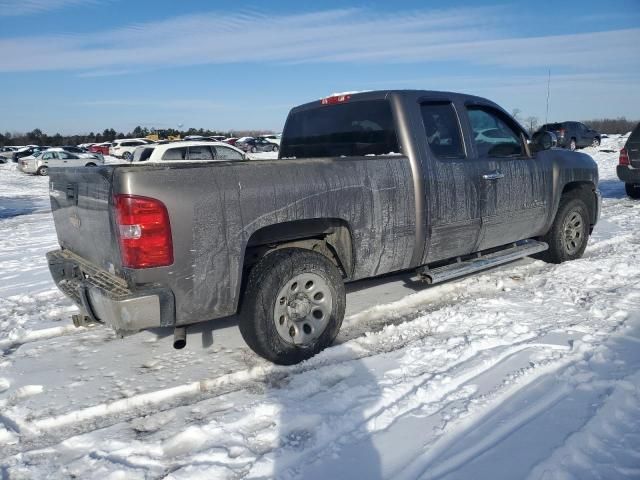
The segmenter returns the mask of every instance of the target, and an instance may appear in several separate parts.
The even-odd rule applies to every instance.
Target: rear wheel
[[[90,162],[88,163],[84,166],[90,167],[94,167],[97,165],[94,163]]]
[[[631,198],[635,199],[639,199],[640,197],[640,184],[626,183],[625,184],[625,190],[627,195]]]
[[[577,149],[577,145],[575,137],[570,140],[569,148],[571,151],[575,151]]]
[[[309,358],[331,345],[337,335],[343,320],[345,308],[345,291],[340,271],[327,257],[314,251],[292,248],[275,251],[267,255],[251,270],[241,306],[239,327],[243,338],[253,351],[264,358],[278,364],[294,364]]]
[[[256,153],[258,151],[256,147],[254,146],[253,147],[252,146],[250,150],[252,153]]]
[[[124,160],[131,161],[132,157],[132,154],[129,152],[125,152],[122,157]]]
[[[590,222],[589,209],[582,199],[570,193],[563,195],[550,231],[541,239],[549,245],[549,249],[534,256],[549,263],[560,263],[582,257],[589,237]]]
[[[274,145],[272,149],[273,152],[277,152],[279,149],[277,145]]]
[[[592,146],[596,148],[600,146],[601,143],[599,138],[595,137],[592,142]]]
[[[42,166],[37,170],[37,174],[41,176],[48,176],[48,167],[46,166]]]

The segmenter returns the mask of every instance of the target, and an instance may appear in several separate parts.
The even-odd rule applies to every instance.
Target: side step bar
[[[430,284],[440,283],[454,278],[461,277],[482,270],[510,262],[548,249],[548,243],[533,240],[526,240],[514,243],[502,250],[483,255],[479,253],[477,257],[468,259],[463,261],[458,257],[458,262],[431,269],[424,267],[418,271],[419,275]]]

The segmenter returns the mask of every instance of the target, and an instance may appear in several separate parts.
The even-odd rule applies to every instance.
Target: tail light
[[[564,137],[565,135],[565,129],[560,129],[558,132],[558,136],[560,137]]]
[[[321,104],[324,105],[329,105],[341,103],[345,102],[351,99],[351,95],[346,94],[348,95],[337,95],[324,98],[321,100]]]
[[[630,165],[630,162],[627,150],[624,148],[620,150],[619,159],[619,165]]]
[[[167,266],[173,264],[173,250],[171,228],[166,206],[158,200],[146,197],[120,194],[115,196],[116,220],[123,267],[131,268],[147,268]]]

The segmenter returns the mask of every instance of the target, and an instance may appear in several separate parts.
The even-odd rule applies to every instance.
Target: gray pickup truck
[[[237,315],[242,336],[255,353],[282,365],[300,362],[330,345],[339,331],[345,311],[345,282],[411,270],[428,282],[437,283],[529,255],[557,263],[581,257],[600,212],[597,165],[587,154],[552,148],[552,135],[542,135],[532,144],[523,128],[499,106],[483,98],[453,93],[426,91],[380,91],[334,96],[292,108],[285,125],[278,159],[167,165],[113,165],[94,168],[50,169],[51,205],[61,249],[47,254],[50,270],[58,287],[82,308],[74,323],[101,322],[123,334],[160,326],[175,328],[174,346],[184,347],[186,325]]]

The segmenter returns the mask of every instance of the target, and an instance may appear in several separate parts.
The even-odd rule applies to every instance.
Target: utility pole
[[[549,123],[548,122],[549,103],[550,91],[550,68],[548,71],[548,77],[547,94],[546,105],[545,124]]]

